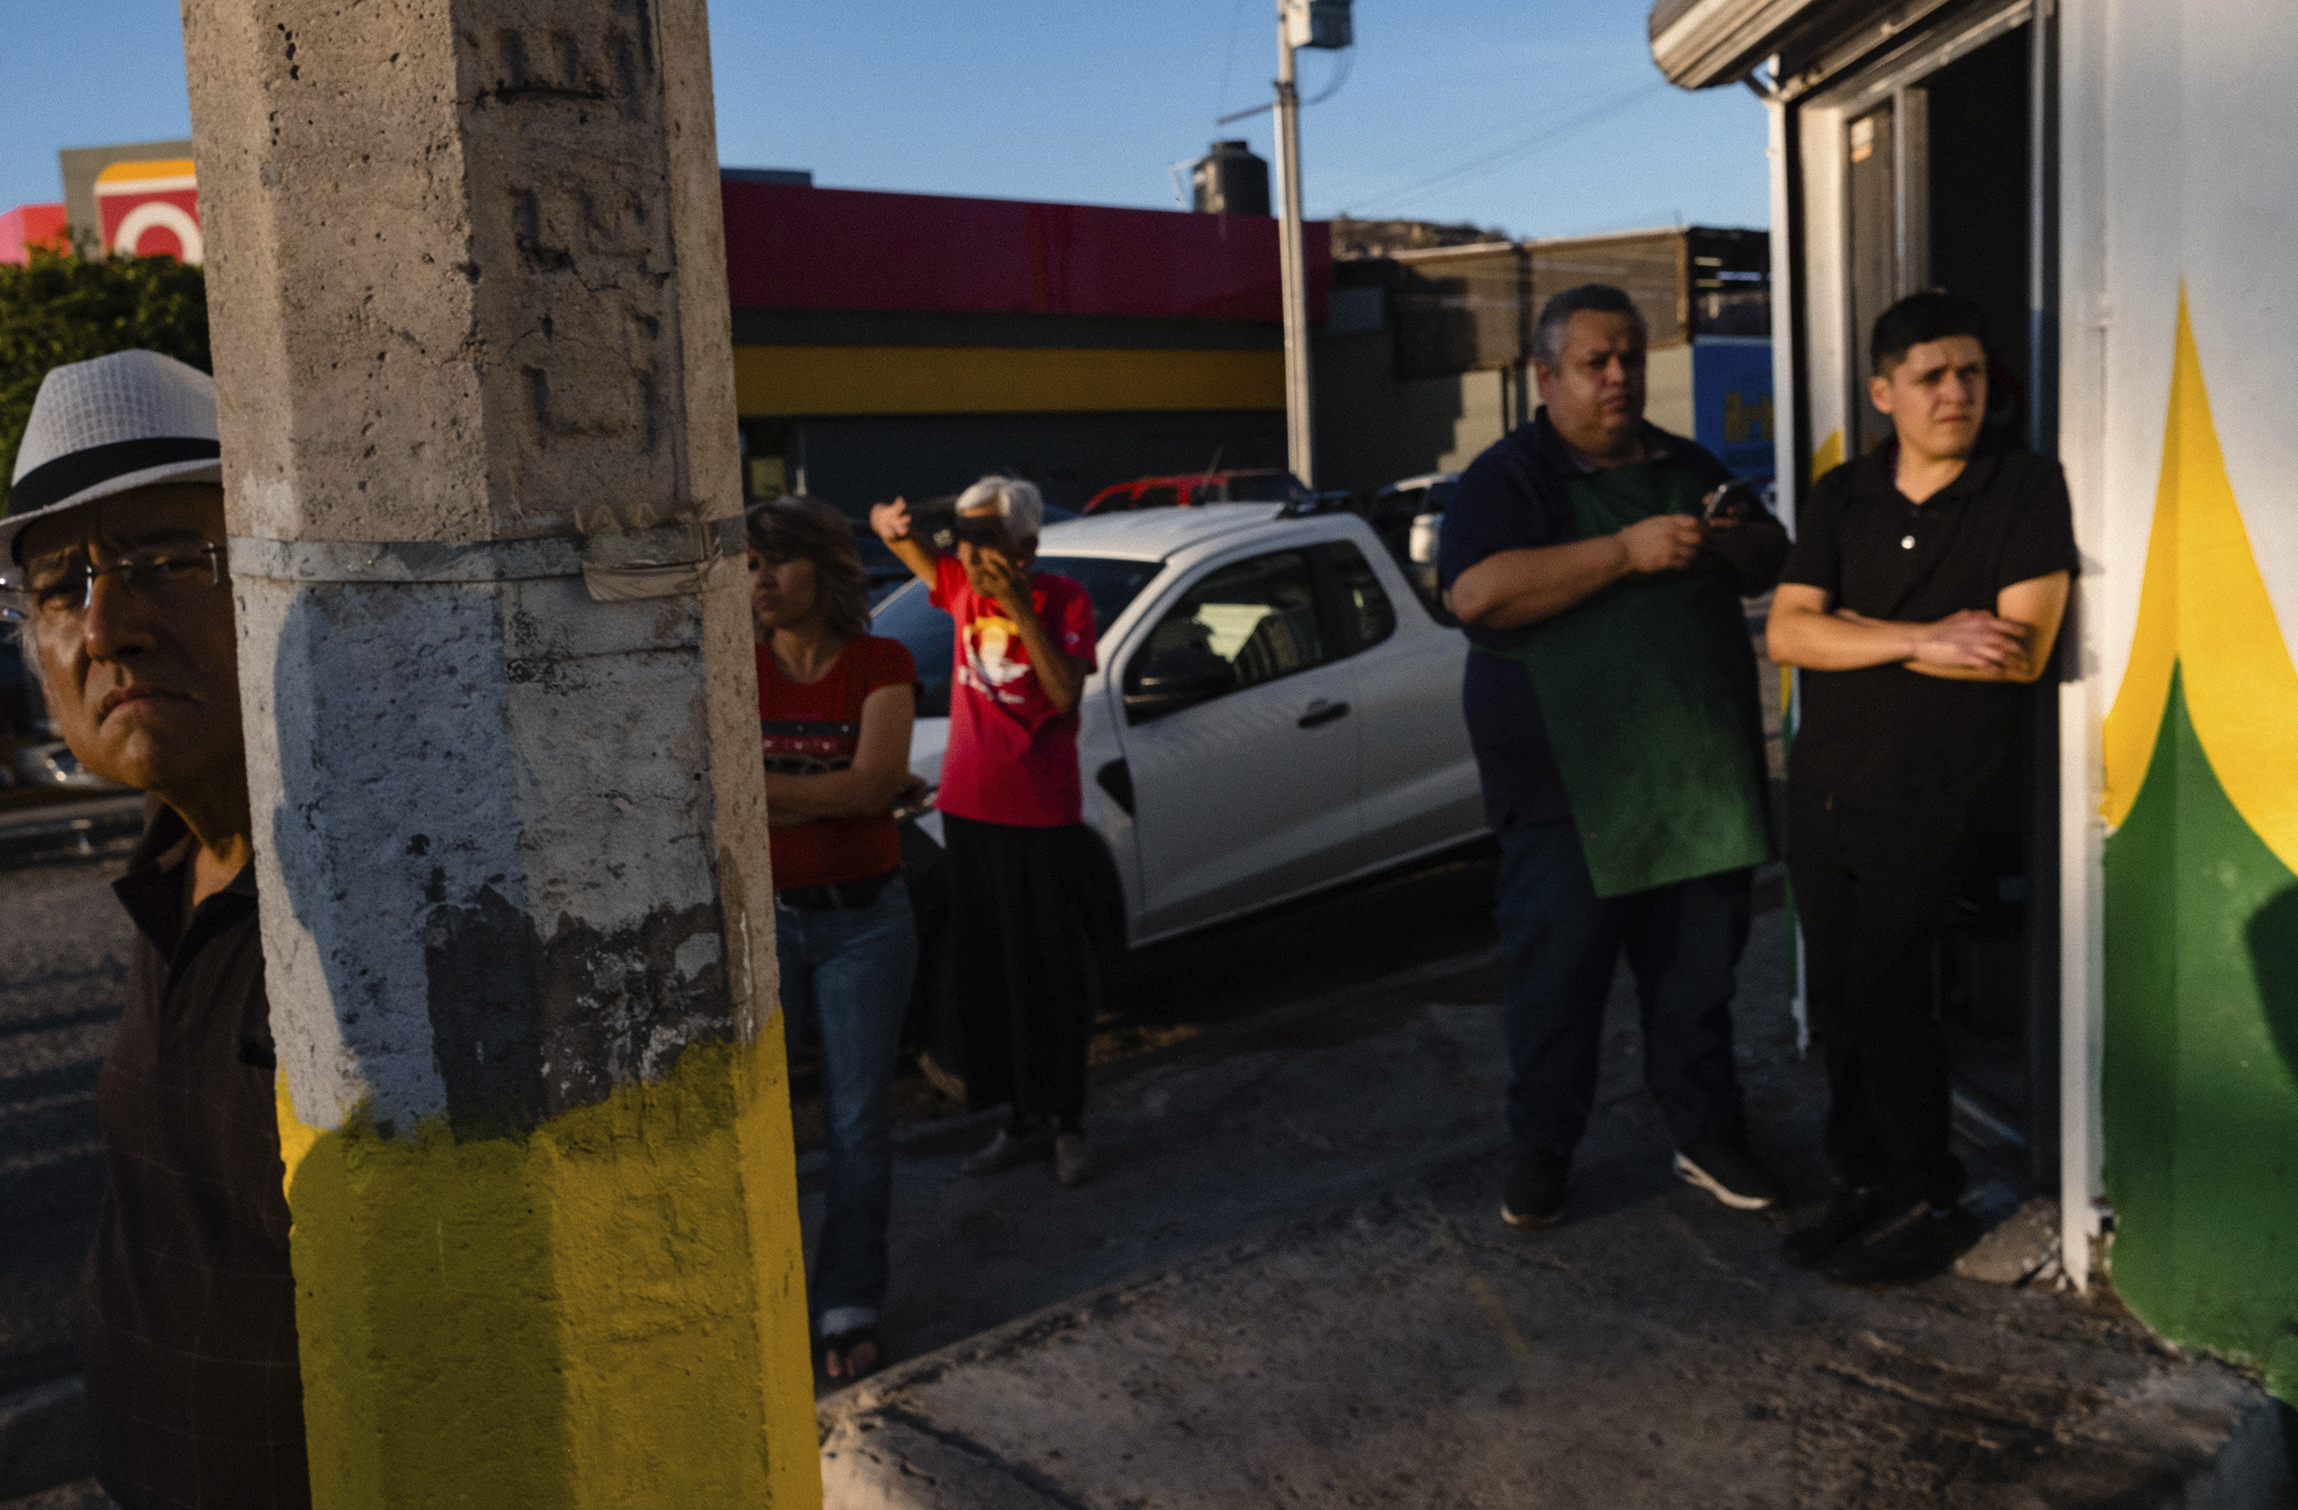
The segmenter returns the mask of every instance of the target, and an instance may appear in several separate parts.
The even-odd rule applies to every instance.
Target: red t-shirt
[[[763,754],[766,770],[795,776],[849,770],[857,747],[863,703],[872,692],[889,685],[917,683],[911,652],[897,640],[865,635],[848,640],[826,674],[813,683],[796,683],[781,673],[768,644],[756,645]],[[854,818],[822,818],[770,830],[772,876],[776,891],[879,876],[900,864],[899,836],[894,819],[881,814]]]
[[[1083,815],[1076,741],[1078,714],[1057,715],[1031,667],[1016,624],[994,600],[974,593],[961,562],[946,554],[940,558],[932,600],[956,620],[950,727],[936,806],[959,817],[1019,826],[1044,827],[1078,823]],[[1093,603],[1078,581],[1041,571],[1030,576],[1032,605],[1056,647],[1092,667],[1096,664]]]

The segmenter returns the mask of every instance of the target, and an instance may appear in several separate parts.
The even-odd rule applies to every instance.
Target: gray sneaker
[[[1026,1163],[1052,1157],[1056,1133],[1053,1124],[1046,1122],[1019,1136],[1002,1126],[988,1145],[961,1161],[961,1172],[968,1176],[984,1176]]]

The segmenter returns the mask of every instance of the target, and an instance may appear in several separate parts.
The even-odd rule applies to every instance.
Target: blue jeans
[[[1730,1008],[1751,916],[1751,873],[1742,869],[1610,899],[1596,898],[1575,826],[1566,820],[1503,827],[1495,913],[1504,961],[1503,1002],[1512,1069],[1506,1104],[1512,1143],[1521,1154],[1543,1149],[1569,1157],[1586,1128],[1598,1082],[1603,1012],[1616,965],[1624,950],[1638,989],[1644,1045],[1645,1079],[1679,1144],[1732,1126],[1742,1114],[1733,1058]]]
[[[828,1172],[825,1219],[809,1284],[811,1306],[822,1333],[841,1331],[874,1321],[888,1286],[887,1238],[892,1193],[891,1092],[898,1046],[916,967],[916,934],[908,891],[897,877],[865,908],[804,911],[777,906],[777,941],[786,1042],[794,1021],[811,1021],[820,1041]]]

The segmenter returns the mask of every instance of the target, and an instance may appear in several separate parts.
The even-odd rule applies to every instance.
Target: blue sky
[[[712,21],[721,159],[725,164],[811,168],[822,185],[1172,207],[1171,164],[1197,157],[1215,135],[1244,137],[1266,158],[1274,150],[1267,114],[1217,129],[1215,116],[1266,100],[1275,55],[1272,0],[1095,0],[1059,5],[1043,0],[884,0],[876,5],[719,0]],[[1645,49],[1645,0],[1357,0],[1355,55],[1303,54],[1303,93],[1314,97],[1347,65],[1339,91],[1304,113],[1304,182],[1309,213],[1471,220],[1522,235],[1573,234],[1671,222],[1761,226],[1767,219],[1762,108],[1744,88],[1687,95],[1661,83]],[[55,149],[188,134],[177,0],[90,0],[74,6],[15,0],[0,64],[0,207],[60,197]]]

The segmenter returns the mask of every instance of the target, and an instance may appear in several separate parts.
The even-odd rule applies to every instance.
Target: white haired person
[[[936,804],[943,816],[952,880],[953,985],[969,1105],[1010,1107],[1009,1122],[962,1167],[977,1176],[1049,1156],[1063,1185],[1083,1184],[1093,1170],[1082,1128],[1090,1020],[1077,727],[1082,683],[1096,666],[1094,609],[1084,588],[1071,578],[1032,570],[1045,508],[1037,487],[1025,481],[989,475],[956,499],[956,556],[946,556],[915,535],[903,500],[872,508],[872,527],[956,620],[951,721]]]
[[[917,961],[915,923],[901,871],[900,839],[890,811],[912,783],[907,766],[918,684],[911,654],[900,642],[868,634],[867,582],[847,519],[825,501],[789,496],[750,506],[746,517],[780,969],[785,1031],[811,1024],[821,1047],[824,1125],[829,1158],[825,1217],[808,1283],[821,1369],[841,1385],[874,1371],[882,1357],[875,1325],[888,1288],[887,1236],[892,1196],[891,1103],[896,1055]]]
[[[311,1505],[269,1013],[255,883],[214,388],[208,375],[156,352],[128,351],[49,370],[34,402],[0,529],[0,611],[16,621],[50,717],[86,770],[148,793],[146,833],[114,889],[136,929],[123,1013],[97,1082],[106,1182],[96,1237],[83,1273],[78,1306],[93,1465],[104,1490],[125,1510],[201,1505],[277,1510]]]

